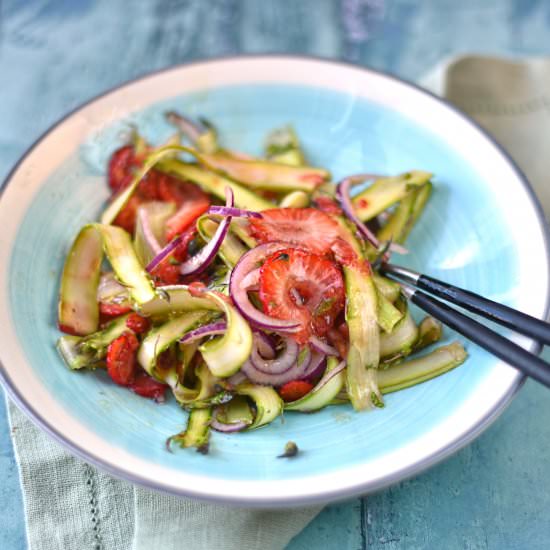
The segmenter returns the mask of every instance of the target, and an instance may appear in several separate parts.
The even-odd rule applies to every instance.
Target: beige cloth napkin
[[[510,153],[533,187],[545,211],[546,218],[550,220],[550,59],[544,58],[517,60],[470,55],[449,59],[439,65],[420,82],[423,86],[444,97],[475,119],[496,138],[499,143]]]
[[[10,419],[21,476],[25,504],[29,545],[31,550],[149,550],[208,549],[225,550],[266,550],[283,548],[319,512],[320,507],[275,511],[246,510],[197,502],[156,493],[112,478],[66,453],[60,446],[35,427],[22,413],[10,404]],[[550,217],[550,189],[545,178],[550,165],[550,99],[548,95],[550,79],[550,60],[513,61],[471,56],[446,61],[421,82],[425,86],[446,97],[475,118],[509,151],[530,180]]]

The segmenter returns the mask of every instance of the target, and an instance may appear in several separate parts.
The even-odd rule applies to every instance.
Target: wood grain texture
[[[25,149],[59,117],[99,92],[147,72],[190,60],[237,53],[283,52],[320,55],[369,65],[413,80],[446,55],[475,51],[487,53],[540,55],[550,53],[550,4],[544,0],[423,0],[179,0],[134,1],[116,0],[0,0],[0,178],[4,177]],[[541,549],[550,547],[550,478],[546,473],[550,462],[550,401],[545,391],[529,382],[505,413],[486,434],[451,459],[424,474],[371,497],[329,506],[289,546],[290,550],[331,549],[415,550],[420,549]],[[25,547],[21,497],[5,414],[0,414],[0,470],[3,474],[0,492],[0,548],[17,550]]]

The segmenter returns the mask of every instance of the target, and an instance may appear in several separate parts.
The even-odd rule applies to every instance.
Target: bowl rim
[[[469,430],[459,434],[435,453],[418,462],[406,465],[374,483],[368,481],[332,491],[314,491],[305,495],[297,495],[275,500],[268,497],[244,495],[220,496],[191,488],[184,491],[167,483],[160,485],[147,478],[117,467],[86,449],[84,445],[70,441],[30,403],[26,401],[10,378],[7,368],[0,360],[0,380],[8,395],[31,420],[73,454],[114,476],[141,486],[179,496],[190,496],[199,500],[267,508],[286,507],[307,504],[332,502],[382,490],[394,484],[419,474],[447,458],[471,442],[490,426],[503,412],[527,378],[517,371],[508,389],[495,404],[494,408],[471,425]],[[264,53],[231,55],[188,61],[146,73],[118,84],[76,106],[48,127],[24,152],[5,177],[0,188],[0,200],[21,165],[42,142],[69,118],[84,108],[121,89],[169,72],[177,72],[192,66],[246,60],[266,60],[318,62],[338,68],[348,68],[383,77],[423,94],[452,112],[472,127],[495,148],[521,184],[535,214],[546,252],[545,259],[546,272],[550,273],[550,231],[542,207],[529,182],[510,155],[493,137],[472,118],[444,99],[414,83],[384,71],[345,61],[319,56],[295,54]],[[547,284],[543,318],[547,319],[550,311],[550,285]],[[537,342],[529,342],[527,349],[538,354],[542,348]]]

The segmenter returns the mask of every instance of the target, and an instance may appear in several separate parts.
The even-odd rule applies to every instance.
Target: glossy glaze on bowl
[[[151,142],[164,142],[173,130],[163,122],[162,112],[169,108],[210,119],[218,126],[223,144],[258,155],[265,135],[272,127],[293,123],[313,164],[328,167],[336,178],[359,171],[394,173],[415,168],[435,172],[435,193],[408,244],[411,253],[399,262],[542,317],[546,314],[548,289],[546,240],[537,205],[521,176],[497,147],[462,115],[418,89],[381,74],[340,64],[298,58],[255,57],[195,64],[166,71],[132,83],[99,98],[65,119],[39,142],[13,172],[0,204],[4,228],[0,243],[0,300],[5,306],[0,313],[0,357],[4,382],[17,401],[36,421],[77,454],[116,475],[166,491],[220,501],[269,506],[329,500],[378,489],[417,472],[444,457],[479,433],[503,408],[519,385],[522,377],[473,345],[467,345],[470,358],[463,367],[425,384],[388,396],[385,409],[356,415],[348,406],[332,407],[313,415],[288,414],[268,427],[252,432],[234,435],[213,434],[209,456],[187,451],[165,452],[164,440],[184,427],[185,415],[172,400],[160,406],[112,384],[103,372],[72,373],[65,368],[53,347],[58,334],[55,326],[56,296],[64,255],[80,226],[97,218],[108,195],[102,175],[108,157],[134,122]],[[287,440],[295,440],[302,452],[295,460],[277,460]],[[446,342],[457,337],[447,330]]]

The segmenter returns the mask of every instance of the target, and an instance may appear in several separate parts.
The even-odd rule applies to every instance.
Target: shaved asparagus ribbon
[[[358,217],[355,213],[355,210],[351,200],[350,193],[352,186],[359,184],[370,179],[375,179],[381,177],[371,174],[360,174],[346,177],[338,184],[336,193],[341,204],[343,210],[346,215],[355,225],[362,236],[373,246],[380,250],[381,244],[376,236]],[[404,247],[390,241],[388,246],[389,250],[401,254],[409,253]]]
[[[90,224],[81,229],[67,257],[63,272],[60,292],[58,317],[60,328],[66,332],[79,335],[86,335],[94,332],[98,329],[99,315],[97,296],[102,258],[105,253],[119,282],[126,287],[130,299],[139,306],[152,300],[158,295],[152,282],[139,262],[128,233],[119,227],[100,224]]]

